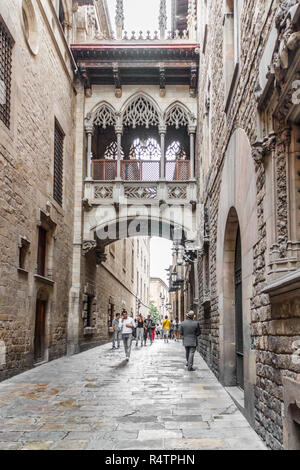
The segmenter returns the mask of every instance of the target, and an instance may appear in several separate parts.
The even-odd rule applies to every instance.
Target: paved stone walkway
[[[124,361],[123,347],[120,351],[111,351],[111,345],[105,345],[73,357],[66,357],[41,366],[0,384],[0,449],[15,449],[28,450],[53,449],[57,450],[72,449],[144,449],[192,450],[199,449],[264,449],[264,445],[235,406],[229,396],[197,353],[195,357],[196,372],[188,372],[185,367],[184,350],[181,344],[173,342],[166,344],[160,339],[150,347],[135,349],[135,342],[130,363]]]

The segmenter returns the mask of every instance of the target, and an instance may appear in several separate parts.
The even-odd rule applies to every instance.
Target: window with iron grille
[[[63,196],[63,152],[64,134],[59,125],[57,121],[55,121],[55,125],[54,148],[54,181],[53,196],[57,203],[62,206]]]
[[[44,277],[46,276],[46,267],[47,245],[47,232],[43,227],[39,227],[38,244],[38,249],[37,270],[37,274]]]
[[[11,85],[12,54],[13,42],[0,18],[0,119],[9,129],[10,125],[10,107]]]

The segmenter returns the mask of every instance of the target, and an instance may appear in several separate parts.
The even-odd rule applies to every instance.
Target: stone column
[[[189,126],[188,131],[188,132],[190,136],[190,178],[192,181],[195,177],[195,142],[196,126]]]
[[[167,17],[166,0],[160,0],[160,5],[159,24],[160,36],[160,40],[165,40],[165,35],[167,27]]]
[[[118,40],[122,40],[124,25],[124,11],[123,0],[117,0],[116,3],[116,15],[115,19],[116,23],[116,28],[117,38]]]
[[[115,178],[119,181],[121,181],[121,154],[122,142],[123,126],[120,124],[119,124],[115,126],[115,130],[117,138],[117,178]]]
[[[86,180],[91,182],[92,178],[92,156],[93,158],[92,151],[92,138],[94,130],[93,120],[91,115],[90,116],[89,114],[85,120],[85,130],[87,137],[87,171]]]
[[[167,127],[163,124],[159,126],[159,131],[161,143],[161,159],[160,164],[161,162],[160,173],[160,180],[164,181],[165,179],[165,169],[166,161],[165,142],[165,138],[167,130]]]

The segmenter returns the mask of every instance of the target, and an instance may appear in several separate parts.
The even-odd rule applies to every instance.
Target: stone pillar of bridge
[[[191,125],[188,127],[188,131],[190,138],[190,178],[192,181],[195,177],[195,141],[196,127],[195,125]]]
[[[115,130],[117,138],[117,176],[116,180],[121,181],[121,154],[122,144],[123,126],[119,123],[115,126]]]
[[[164,181],[165,179],[166,156],[165,147],[165,139],[167,130],[167,126],[165,124],[161,124],[159,127],[159,132],[161,144],[161,159],[160,176],[160,180]]]
[[[92,151],[92,138],[94,131],[94,127],[92,118],[89,118],[85,120],[85,130],[87,138],[87,175],[86,180],[91,181],[92,179],[92,156],[93,158]]]

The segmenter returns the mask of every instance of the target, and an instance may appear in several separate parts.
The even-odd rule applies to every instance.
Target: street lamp
[[[175,268],[171,275],[171,280],[173,284],[176,284],[177,280],[177,275],[176,266]]]

